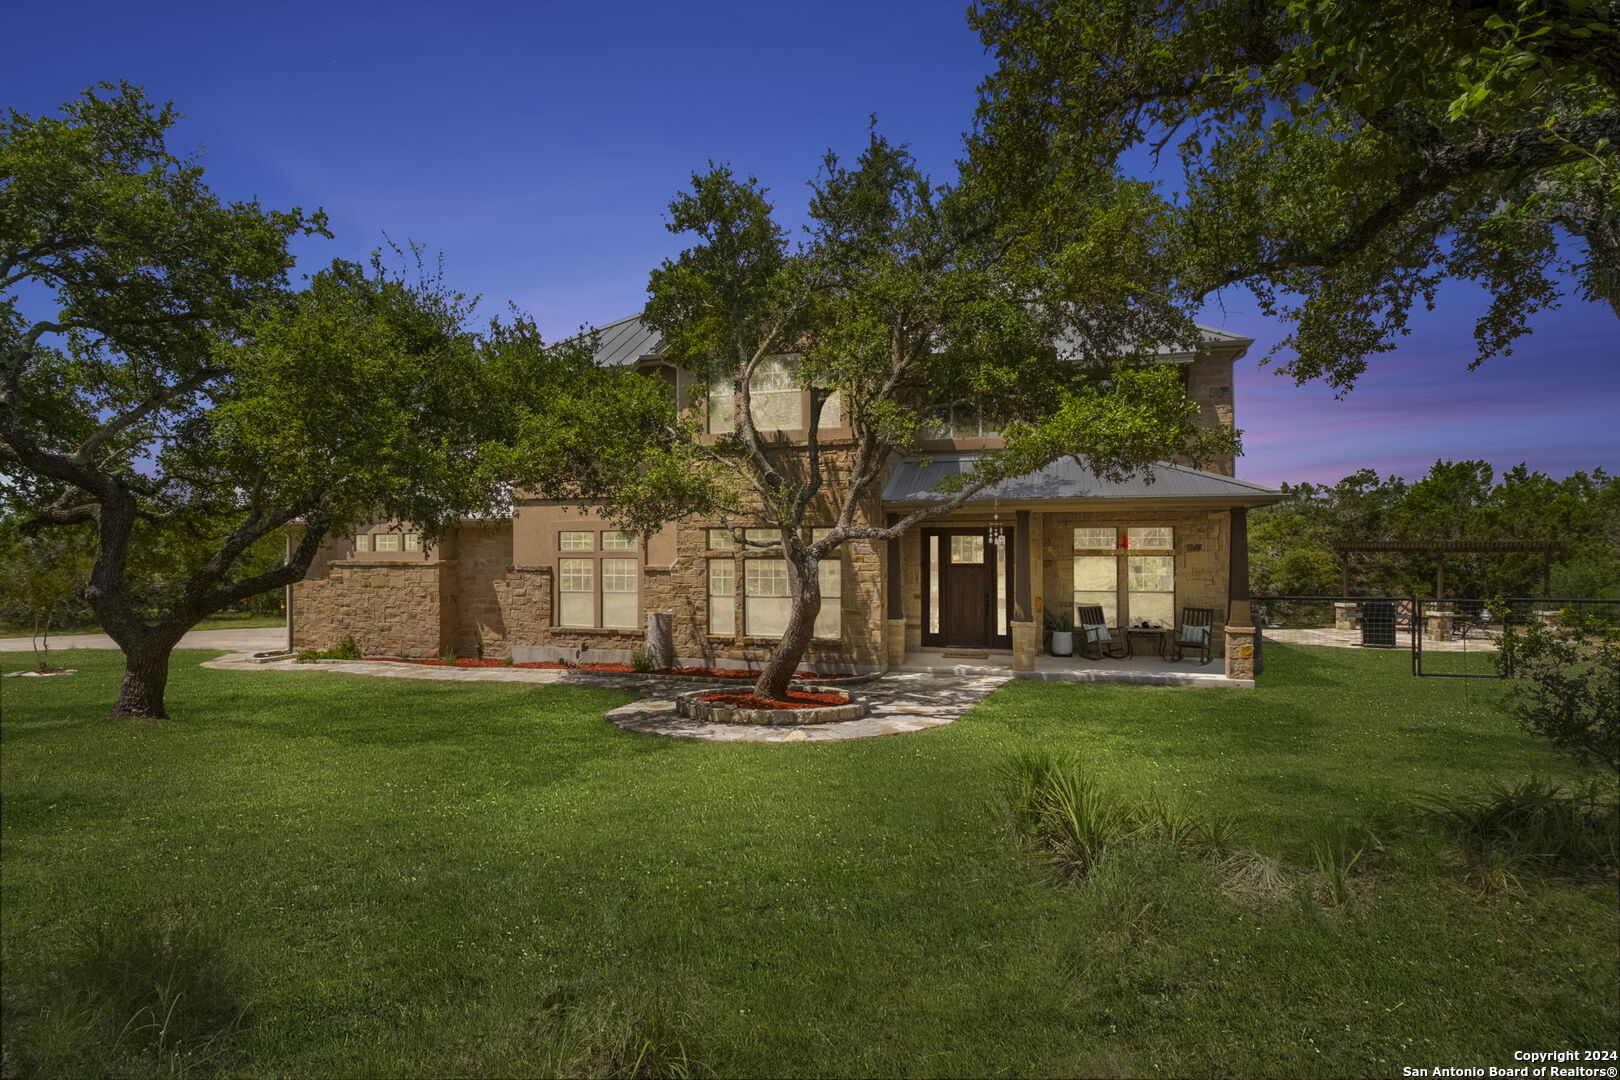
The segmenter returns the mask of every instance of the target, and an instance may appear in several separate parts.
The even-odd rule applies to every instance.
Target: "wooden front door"
[[[1011,647],[1008,621],[1011,596],[1011,531],[1007,530],[1007,545],[997,547],[986,528],[922,530],[924,565],[924,644],[935,646],[969,648]]]

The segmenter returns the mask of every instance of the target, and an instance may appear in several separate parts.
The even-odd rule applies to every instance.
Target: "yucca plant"
[[[1620,806],[1613,781],[1595,776],[1566,786],[1543,777],[1532,776],[1518,781],[1500,782],[1482,794],[1432,797],[1419,804],[1420,810],[1452,839],[1471,876],[1509,883],[1517,880],[1519,872],[1535,869],[1580,872],[1620,869]]]

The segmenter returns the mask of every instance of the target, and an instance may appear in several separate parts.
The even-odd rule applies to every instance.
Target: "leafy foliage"
[[[1521,628],[1508,625],[1498,657],[1499,671],[1513,680],[1508,701],[1509,710],[1526,730],[1547,739],[1560,749],[1620,772],[1620,633],[1613,628],[1577,622],[1574,626],[1547,628],[1534,621]]]
[[[1620,599],[1620,483],[1602,469],[1574,472],[1559,481],[1521,464],[1498,475],[1486,461],[1441,461],[1415,482],[1362,469],[1333,485],[1284,485],[1288,500],[1249,513],[1251,582],[1258,593],[1294,596],[1338,595],[1341,585],[1340,544],[1382,540],[1543,540],[1564,543],[1568,548],[1554,558],[1553,595]],[[1478,598],[1542,594],[1542,556],[1534,553],[1446,554],[1447,595]],[[1352,560],[1352,591],[1372,595],[1429,595],[1434,587],[1436,556],[1420,553],[1358,553]]]
[[[1006,210],[1061,239],[1074,193],[1124,160],[1174,149],[1180,164],[1164,209],[1177,289],[1198,301],[1229,285],[1250,287],[1266,312],[1291,321],[1294,332],[1275,347],[1295,353],[1283,368],[1300,380],[1321,377],[1347,390],[1375,354],[1392,349],[1415,305],[1432,305],[1438,283],[1448,277],[1478,282],[1491,296],[1475,327],[1477,362],[1509,352],[1534,313],[1558,303],[1560,273],[1574,275],[1583,296],[1620,308],[1620,21],[1610,1],[1350,4],[1327,0],[1274,3],[1222,0],[1195,5],[1159,0],[987,0],[969,15],[999,65],[983,86],[972,160]]]
[[[1620,807],[1613,782],[1596,777],[1567,784],[1534,775],[1522,780],[1498,783],[1479,794],[1430,798],[1420,805],[1432,822],[1455,841],[1465,866],[1480,883],[1496,889],[1516,884],[1521,875],[1536,871],[1576,873],[1620,867]]]

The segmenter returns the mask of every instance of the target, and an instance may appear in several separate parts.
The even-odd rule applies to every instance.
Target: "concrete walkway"
[[[201,666],[225,670],[350,674],[418,680],[581,685],[637,692],[647,695],[643,700],[607,711],[604,718],[624,730],[675,737],[730,742],[825,742],[912,732],[951,723],[1011,677],[998,672],[940,675],[918,672],[898,672],[862,679],[838,681],[870,703],[869,715],[858,720],[820,725],[727,725],[690,720],[677,715],[673,698],[679,693],[708,688],[736,688],[737,684],[641,675],[511,667],[468,668],[388,662],[331,660],[300,664],[287,660],[262,662],[243,652],[206,661]]]
[[[205,648],[252,653],[286,647],[286,627],[226,629],[190,631],[181,638],[178,648]],[[49,643],[51,649],[117,649],[116,643],[105,633],[51,635]],[[32,652],[35,642],[27,637],[0,639],[0,653]]]

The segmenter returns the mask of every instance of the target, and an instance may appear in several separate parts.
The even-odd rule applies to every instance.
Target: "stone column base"
[[[1013,670],[1024,671],[1034,670],[1036,657],[1040,647],[1040,638],[1034,621],[1012,621],[1011,626],[1012,649],[1013,653],[1012,666]]]
[[[1231,679],[1252,680],[1256,677],[1257,630],[1253,627],[1227,625],[1225,629],[1224,648],[1224,675]]]
[[[903,663],[906,655],[906,623],[903,619],[886,619],[885,624],[886,654],[887,664],[892,667]]]

